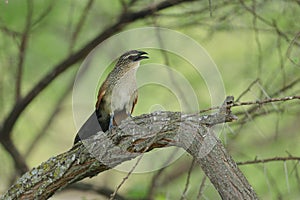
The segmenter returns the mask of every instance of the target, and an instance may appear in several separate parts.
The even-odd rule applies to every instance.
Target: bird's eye
[[[135,56],[132,55],[128,57],[130,58],[128,59],[133,60]]]

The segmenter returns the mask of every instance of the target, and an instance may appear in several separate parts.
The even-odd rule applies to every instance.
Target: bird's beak
[[[137,57],[136,55],[135,61],[138,61],[144,59],[148,59],[149,58],[148,55],[147,57],[148,53],[143,51],[139,51]]]

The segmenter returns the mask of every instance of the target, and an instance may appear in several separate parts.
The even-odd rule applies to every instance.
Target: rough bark
[[[61,190],[68,185],[88,177],[92,177],[121,163],[136,157],[154,148],[170,146],[178,146],[184,149],[194,157],[223,199],[257,199],[256,194],[234,161],[226,151],[222,144],[214,134],[212,129],[214,125],[234,120],[236,117],[231,114],[230,107],[233,102],[233,97],[228,97],[218,113],[207,115],[202,115],[197,114],[191,115],[182,114],[179,112],[158,112],[147,115],[142,115],[125,121],[119,126],[106,133],[101,132],[91,138],[78,143],[68,151],[52,158],[33,169],[22,176],[0,199],[46,199],[53,195],[57,190]]]

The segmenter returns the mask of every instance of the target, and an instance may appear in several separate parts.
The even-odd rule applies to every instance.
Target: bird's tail
[[[101,127],[98,121],[98,119],[96,113],[97,112],[93,112],[88,119],[79,130],[74,140],[74,144],[80,141],[81,140],[85,139],[94,135],[100,131],[102,131]]]

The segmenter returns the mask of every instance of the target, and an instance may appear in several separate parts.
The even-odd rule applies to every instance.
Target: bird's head
[[[140,60],[144,59],[148,59],[149,57],[146,55],[149,54],[143,51],[134,50],[130,50],[132,51],[129,51],[120,56],[120,57],[116,65],[117,66],[126,66],[130,68],[135,66],[139,64]]]

